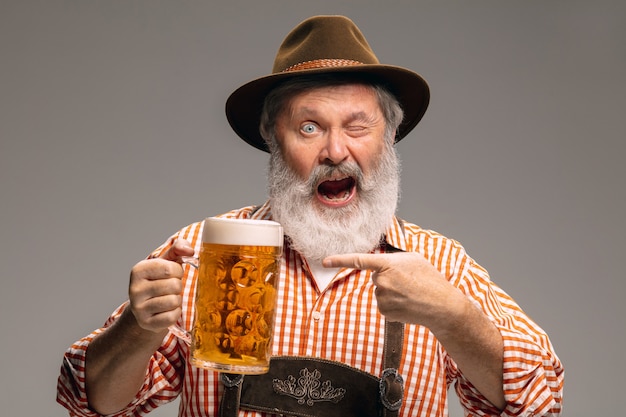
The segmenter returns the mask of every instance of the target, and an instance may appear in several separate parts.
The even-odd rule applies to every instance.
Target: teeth
[[[344,176],[344,177],[335,178],[331,178],[323,181],[331,182],[335,182],[345,180],[349,178],[348,176]]]

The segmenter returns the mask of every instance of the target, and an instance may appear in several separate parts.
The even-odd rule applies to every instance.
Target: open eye
[[[312,134],[316,132],[317,128],[317,126],[313,123],[306,123],[301,127],[301,131],[306,134]]]

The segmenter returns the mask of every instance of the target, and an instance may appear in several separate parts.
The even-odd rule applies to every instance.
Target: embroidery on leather
[[[297,399],[299,404],[305,404],[312,406],[317,402],[328,401],[336,403],[342,400],[346,391],[344,388],[334,388],[330,379],[320,383],[321,372],[315,369],[311,372],[305,367],[299,373],[301,378],[296,379],[293,375],[289,375],[285,380],[273,379],[273,388],[275,392],[281,395],[286,395]]]

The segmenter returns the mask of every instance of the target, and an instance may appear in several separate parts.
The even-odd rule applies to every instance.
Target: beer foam
[[[203,230],[203,242],[210,243],[229,245],[266,246],[283,247],[283,229],[281,225],[275,221],[265,220],[241,219],[234,219],[213,217],[205,218]]]

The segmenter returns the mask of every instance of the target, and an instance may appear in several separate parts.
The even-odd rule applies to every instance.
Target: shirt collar
[[[401,251],[407,251],[407,245],[404,233],[404,222],[400,219],[394,216],[391,223],[387,228],[385,235],[385,240],[387,244]]]

